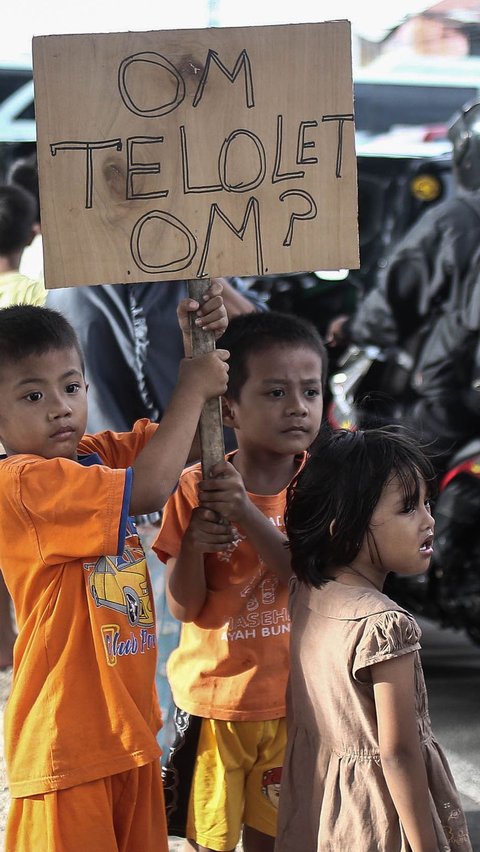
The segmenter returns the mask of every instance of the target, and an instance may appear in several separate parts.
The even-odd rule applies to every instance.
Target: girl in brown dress
[[[419,651],[421,630],[411,615],[381,592],[388,571],[411,576],[427,572],[432,553],[434,521],[428,500],[434,477],[432,466],[418,447],[397,426],[361,432],[323,430],[313,446],[311,456],[291,487],[287,507],[286,525],[294,574],[291,592],[291,670],[288,694],[288,743],[281,784],[277,852],[472,852],[461,801],[444,755],[432,733]]]

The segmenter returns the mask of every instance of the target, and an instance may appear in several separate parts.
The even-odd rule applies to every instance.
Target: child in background
[[[432,734],[419,650],[421,630],[411,615],[381,592],[388,571],[409,576],[426,572],[432,556],[434,522],[428,500],[435,471],[415,443],[396,427],[360,432],[322,430],[302,471],[293,483],[287,501],[286,526],[294,574],[291,595],[291,669],[289,686],[288,741],[279,803],[279,827],[275,852],[337,852],[354,849],[370,852],[472,852],[465,817],[446,759]]]
[[[243,830],[244,852],[271,852],[276,831],[278,788],[286,740],[285,693],[288,674],[289,620],[287,610],[288,582],[291,573],[282,522],[288,484],[304,463],[307,450],[320,428],[323,404],[322,393],[326,369],[325,348],[314,325],[285,313],[267,312],[233,317],[221,343],[229,348],[229,383],[224,402],[224,423],[234,429],[239,449],[214,467],[205,481],[199,465],[187,469],[165,508],[162,527],[153,549],[167,566],[167,598],[172,614],[183,623],[179,646],[169,658],[167,672],[176,707],[177,739],[173,745],[164,778],[170,833],[188,837],[185,849],[233,851]]]
[[[13,682],[5,713],[5,754],[11,801],[6,833],[6,852],[167,852],[168,846],[157,736],[161,719],[155,690],[156,634],[150,577],[132,516],[159,510],[175,486],[189,452],[202,408],[208,399],[225,392],[228,353],[220,350],[181,362],[177,386],[160,425],[138,420],[131,432],[84,435],[88,410],[82,354],[73,328],[60,313],[41,307],[23,305],[0,309],[0,439],[6,454],[0,461],[0,562],[15,608],[19,632],[14,651]],[[179,307],[179,323],[186,334],[189,311],[196,310],[198,324],[221,335],[227,324],[219,282],[213,280],[203,305],[187,299]]]
[[[35,198],[20,185],[0,185],[0,308],[15,304],[24,304],[43,305],[46,298],[46,292],[43,281],[31,279],[19,272],[20,261],[25,248],[30,245],[35,235],[35,225],[37,217],[37,206]]]
[[[19,271],[31,279],[43,281],[43,255],[40,208],[37,155],[36,151],[13,161],[7,173],[6,180],[7,184],[19,185],[29,192],[35,199],[36,213],[33,228],[33,239],[25,248],[21,257]]]

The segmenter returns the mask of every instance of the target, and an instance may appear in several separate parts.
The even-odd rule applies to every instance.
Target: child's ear
[[[235,422],[234,411],[229,401],[226,397],[222,396],[221,399],[222,413],[222,417],[223,423],[227,426],[231,428],[235,428]]]

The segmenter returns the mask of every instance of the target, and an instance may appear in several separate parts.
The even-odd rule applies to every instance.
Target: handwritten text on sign
[[[37,37],[34,41],[34,75],[46,286],[129,282],[224,275],[252,275],[358,266],[357,201],[349,25],[348,21],[306,25]]]

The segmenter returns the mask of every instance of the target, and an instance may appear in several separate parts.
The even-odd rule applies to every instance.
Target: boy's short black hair
[[[238,401],[243,386],[248,377],[247,359],[251,354],[265,351],[273,346],[306,347],[317,353],[322,362],[322,384],[324,388],[327,375],[328,361],[326,350],[319,332],[310,321],[289,313],[276,311],[263,311],[241,314],[231,319],[225,333],[219,340],[218,345],[230,351],[228,388],[225,397]]]
[[[27,156],[16,159],[11,165],[7,173],[6,183],[10,185],[19,185],[29,192],[34,197],[36,204],[36,213],[35,222],[40,223],[40,209],[39,186],[37,156],[35,151],[32,154]]]
[[[33,227],[37,219],[35,198],[20,185],[0,185],[0,255],[6,256],[24,248],[31,240]]]
[[[312,445],[310,455],[305,465],[288,488],[285,522],[292,562],[292,569],[299,579],[318,588],[329,578],[329,571],[335,566],[345,566],[352,562],[358,554],[365,537],[371,535],[370,520],[384,488],[393,476],[397,476],[402,486],[406,510],[415,506],[419,498],[421,481],[425,481],[429,494],[435,491],[435,473],[430,459],[407,430],[399,426],[390,426],[362,431],[334,430],[325,422]]]
[[[84,359],[80,344],[75,331],[69,322],[60,312],[44,307],[23,304],[10,306],[0,310],[0,369],[5,364],[18,362],[32,355],[42,355],[49,351],[73,348],[77,349],[84,372]]]

